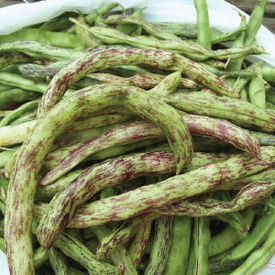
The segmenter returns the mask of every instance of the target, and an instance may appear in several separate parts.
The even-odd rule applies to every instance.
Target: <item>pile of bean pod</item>
[[[65,13],[45,23],[27,27],[11,34],[0,36],[0,127],[0,248],[7,256],[11,275],[54,274],[98,274],[193,275],[222,274],[245,275],[254,274],[266,265],[275,253],[275,134],[275,69],[260,61],[250,63],[246,56],[263,54],[266,50],[254,39],[261,25],[267,0],[260,0],[248,21],[241,13],[241,25],[231,32],[223,33],[209,26],[208,10],[205,0],[195,0],[197,24],[146,22],[142,16],[143,9],[126,9],[118,3],[108,3],[89,14]]]

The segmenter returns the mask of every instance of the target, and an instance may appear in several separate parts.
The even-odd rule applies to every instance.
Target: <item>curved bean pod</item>
[[[120,64],[140,64],[162,69],[176,68],[174,70],[180,70],[192,79],[196,80],[200,83],[204,84],[218,93],[225,94],[229,96],[236,97],[240,96],[236,92],[226,85],[221,79],[198,64],[188,59],[176,54],[155,50],[125,49],[114,48],[110,49],[104,50],[83,57],[78,59],[60,71],[51,81],[46,92],[42,98],[38,111],[38,115],[40,116],[54,106],[58,102],[69,87],[71,85],[83,77],[88,73],[94,72],[99,69],[105,69],[113,67]]]
[[[207,2],[204,0],[195,0],[194,3],[196,10],[197,17],[198,35],[198,39],[197,37],[198,43],[207,49],[211,49],[211,39],[209,22],[208,9]]]
[[[249,255],[247,259],[236,269],[231,273],[229,274],[234,275],[239,275],[254,274],[266,265],[270,259],[274,256],[275,250],[274,241],[275,243],[275,231],[274,227],[273,227],[266,240],[262,246],[258,249]]]
[[[162,127],[169,139],[175,153],[175,158],[177,165],[177,171],[181,171],[184,165],[191,160],[192,148],[191,138],[179,114],[172,108],[155,98],[151,97],[138,88],[127,86],[103,85],[99,85],[79,91],[63,101],[39,120],[28,139],[23,146],[21,150],[11,177],[8,193],[5,220],[5,233],[7,256],[11,272],[22,274],[23,273],[33,274],[34,270],[32,260],[32,247],[29,233],[31,229],[32,209],[36,184],[36,176],[42,164],[42,161],[51,147],[56,136],[63,132],[72,122],[78,118],[85,109],[90,108],[90,113],[94,113],[103,108],[109,106],[127,103],[131,110],[151,119]],[[31,217],[22,223],[22,218],[27,217]],[[15,251],[24,251],[24,254],[19,254]],[[187,147],[188,152],[184,152]],[[181,144],[179,149],[178,142]]]
[[[168,204],[205,192],[211,189],[217,189],[223,183],[232,179],[236,179],[246,175],[251,175],[272,166],[275,162],[274,155],[275,147],[262,147],[262,160],[258,160],[242,155],[232,157],[225,161],[218,163],[210,164],[184,174],[176,176],[155,184],[140,187],[136,189],[117,196],[112,197],[102,200],[90,203],[77,209],[75,214],[68,227],[86,227],[98,225],[108,222],[120,221],[152,210],[152,207],[156,208]],[[85,210],[86,219],[82,214]]]
[[[25,54],[21,53],[14,53],[12,54],[4,54],[0,56],[0,67],[1,69],[9,65],[17,63],[24,63],[29,62],[33,59],[31,57]]]
[[[209,115],[207,116],[222,118],[227,119],[238,125],[253,129],[256,128],[260,129],[266,132],[275,132],[275,111],[266,109],[265,110],[258,108],[252,104],[247,102],[226,97],[219,97],[209,93],[203,93],[191,92],[187,94],[177,94],[171,95],[165,99],[166,102],[181,110],[201,115]]]
[[[70,183],[86,170],[86,168],[82,168],[68,173],[56,181],[52,184],[51,184],[44,186],[38,185],[36,194],[40,197],[51,197],[55,195],[56,193],[69,186]],[[186,168],[187,172],[189,170],[195,169],[201,166],[208,164],[225,160],[230,156],[226,154],[201,153],[195,152],[191,162]],[[163,168],[165,168],[165,166],[170,167],[170,165],[168,162],[167,165],[163,163]],[[170,154],[170,161],[173,162],[173,157],[171,153]],[[159,161],[167,160],[169,159],[163,159],[159,158]],[[146,166],[146,165],[145,161],[141,166]],[[175,171],[175,166],[174,168],[171,172]],[[168,152],[166,152],[166,156],[168,156]],[[144,152],[144,156],[148,155]],[[156,154],[160,157],[159,153]],[[171,171],[167,171],[168,174]]]
[[[140,121],[119,126],[104,133],[83,143],[71,146],[67,148],[67,155],[64,150],[58,150],[48,155],[51,162],[55,159],[54,165],[55,167],[46,174],[41,183],[43,186],[51,183],[66,173],[90,155],[108,147],[133,141],[141,141],[145,139],[158,137],[163,135],[161,129],[149,122]],[[251,136],[244,130],[236,126],[225,120],[220,120],[207,117],[186,114],[182,114],[182,117],[192,135],[209,136],[214,137],[232,144],[236,147],[243,150],[256,157],[260,157],[260,148],[257,140]],[[62,151],[62,155],[58,152]]]
[[[99,40],[107,44],[125,44],[133,47],[147,49],[153,49],[157,48],[163,50],[182,54],[187,57],[197,61],[203,61],[212,58],[222,60],[230,58],[234,59],[237,58],[244,57],[251,54],[260,54],[265,53],[263,47],[258,46],[254,45],[248,46],[244,48],[234,48],[215,50],[209,50],[193,42],[182,40],[159,40],[155,38],[144,36],[140,36],[132,37],[114,29],[103,27],[94,27],[88,28],[75,20],[73,21],[95,36]]]
[[[127,157],[122,157],[112,160],[107,161],[101,165],[97,164],[89,168],[72,182],[68,187],[57,194],[55,196],[51,201],[47,212],[40,221],[37,234],[38,240],[43,246],[48,248],[58,235],[66,226],[70,220],[77,206],[86,201],[99,191],[109,186],[113,186],[142,175],[166,173],[172,172],[175,168],[172,154],[168,152],[158,152],[152,153],[148,153],[134,154]]]
[[[201,200],[185,200],[175,205],[171,205],[165,206],[159,209],[155,210],[155,212],[164,215],[186,215],[195,217],[208,216],[219,215],[243,210],[245,208],[258,203],[260,201],[274,192],[275,188],[275,182],[266,181],[262,182],[254,182],[247,185],[241,189],[233,200],[229,202],[211,200],[207,201]]]
[[[194,219],[192,239],[193,241],[191,244],[191,248],[189,256],[189,260],[187,270],[187,274],[194,275],[198,274],[203,275],[207,275],[209,270],[208,269],[208,248],[210,241],[211,235],[209,225],[209,219],[206,217],[200,217]]]

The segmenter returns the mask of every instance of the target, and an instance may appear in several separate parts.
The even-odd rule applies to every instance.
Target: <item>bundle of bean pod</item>
[[[273,194],[275,187],[275,90],[272,86],[275,81],[275,68],[259,62],[250,63],[245,57],[266,53],[254,38],[261,25],[267,0],[260,0],[248,22],[241,13],[241,26],[227,34],[210,27],[206,0],[195,0],[197,24],[147,22],[142,17],[143,10],[125,9],[118,3],[109,3],[87,15],[67,13],[42,24],[28,27],[11,34],[0,36],[0,169],[0,248],[7,256],[11,275],[52,274],[142,274],[149,275],[200,274],[254,274],[267,264],[275,252],[275,199]]]

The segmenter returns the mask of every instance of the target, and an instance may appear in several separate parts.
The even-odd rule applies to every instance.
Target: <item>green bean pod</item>
[[[197,39],[199,44],[208,49],[211,49],[211,39],[209,21],[208,12],[208,8],[206,0],[195,0],[194,3],[196,9],[197,19],[198,33],[198,37]]]
[[[180,94],[170,95],[165,101],[178,109],[188,112],[197,114],[202,115],[227,119],[238,125],[249,128],[256,129],[260,129],[265,132],[275,132],[275,112],[272,110],[262,109],[258,108],[252,104],[247,102],[230,98],[220,97],[207,93],[201,93],[191,92],[187,94]]]
[[[49,184],[63,175],[89,156],[101,150],[115,145],[128,143],[132,141],[144,140],[157,137],[163,135],[161,129],[154,125],[148,122],[132,122],[134,123],[125,124],[114,128],[109,131],[104,132],[100,135],[82,143],[61,149],[51,153],[45,159],[47,167],[55,167],[47,173],[41,183],[43,185]],[[208,117],[197,116],[193,115],[183,114],[182,116],[192,134],[204,136],[213,136],[230,143],[254,156],[259,157],[260,148],[256,139],[253,139],[243,131],[228,122],[212,119]],[[50,159],[51,165],[46,161]]]
[[[247,238],[240,243],[240,244],[229,251],[226,252],[211,258],[210,261],[213,263],[220,263],[220,265],[225,265],[229,262],[236,262],[243,259],[261,243],[264,239],[273,226],[275,222],[275,210],[271,207],[269,208],[270,214],[268,215],[262,216],[257,222],[251,233],[249,233]],[[273,201],[274,203],[274,198]]]
[[[137,275],[138,274],[132,261],[128,253],[125,248],[122,245],[110,253],[110,256],[113,262],[117,267],[121,273]],[[100,227],[96,227],[92,228],[92,230],[100,241],[104,238],[111,234],[110,229],[109,229],[105,226],[98,226]]]
[[[218,77],[192,61],[181,56],[170,53],[157,50],[122,49],[114,48],[96,52],[96,53],[78,59],[62,70],[52,79],[45,94],[42,98],[38,111],[38,116],[40,116],[51,108],[58,102],[69,87],[71,85],[86,75],[99,69],[106,69],[121,64],[141,64],[161,69],[176,68],[175,70],[180,70],[185,74],[194,80],[206,85],[210,88],[219,93],[234,97],[238,97],[239,96]]]
[[[68,59],[69,60],[73,58],[78,58],[88,53],[78,50],[68,49],[55,47],[45,44],[33,41],[15,41],[13,42],[7,42],[0,45],[0,52],[1,54],[13,52],[20,52],[28,55],[34,58],[43,59],[47,59],[55,61],[59,61]]]
[[[155,221],[155,236],[148,264],[144,272],[144,275],[162,274],[165,268],[166,263],[168,258],[171,241],[172,229],[172,219],[173,218],[164,216],[159,218]]]
[[[212,237],[208,248],[208,253],[209,257],[217,255],[233,247],[239,243],[239,242],[247,237],[247,232],[243,233],[242,232],[238,232],[233,228],[229,225],[227,225],[221,232],[216,235]],[[242,212],[242,215],[247,225],[247,227],[251,226],[252,223],[254,218],[254,212],[251,207],[246,209]]]
[[[223,184],[223,190],[239,190],[247,184],[254,182],[264,182],[271,181],[273,178],[275,174],[275,169],[272,167],[269,168],[257,174],[249,176],[242,177],[234,180],[229,181]]]
[[[137,25],[139,26],[149,34],[157,38],[165,40],[177,40],[181,41],[181,39],[175,35],[174,34],[157,29],[154,25],[145,21],[144,19],[134,16],[122,14],[118,14],[120,15],[112,15],[106,18],[105,23],[110,24],[132,24]]]
[[[262,68],[258,67],[254,70],[254,77],[251,79],[248,90],[251,103],[259,108],[265,109],[266,100],[265,91],[265,82],[262,77],[261,69]]]
[[[106,73],[93,73],[88,76],[92,78],[103,82],[118,83],[139,87],[145,89],[150,89],[155,87],[161,80],[165,78],[165,76],[163,75],[151,73],[136,74],[136,75],[126,78]],[[197,87],[197,83],[191,79],[187,78],[181,78],[181,80],[178,87],[181,88],[188,88],[193,89]]]
[[[178,36],[181,36],[189,38],[197,38],[198,32],[198,28],[197,24],[184,23],[174,22],[152,22],[153,25],[162,30],[167,32],[172,33]],[[214,28],[210,28],[211,32],[211,37],[213,38],[222,35],[222,33],[218,30]]]
[[[56,275],[68,275],[70,274],[69,267],[66,262],[66,259],[62,253],[57,249],[53,247],[49,250],[49,259],[52,267]]]
[[[253,42],[258,31],[261,26],[264,15],[266,5],[268,1],[269,0],[260,0],[258,4],[254,9],[251,15],[247,24],[247,28],[245,38],[245,46],[251,45]]]
[[[227,67],[229,71],[239,70],[242,68],[243,58],[241,58],[239,59],[231,60],[228,65],[228,67]],[[233,42],[232,45],[232,47],[244,47],[245,41],[245,32],[241,32]],[[240,29],[241,27],[245,27],[245,29],[247,29],[246,22],[246,17],[240,13],[239,14],[241,17]]]
[[[19,63],[24,63],[29,62],[33,59],[31,57],[25,54],[21,53],[16,53],[14,54],[4,54],[0,56],[0,68],[2,69],[12,64]]]
[[[244,34],[247,28],[246,25],[241,25],[241,26],[231,31],[224,33],[218,34],[214,36],[212,36],[211,40],[211,44],[216,44],[229,41],[233,41],[232,48],[236,48],[238,47],[235,42],[236,42],[241,35]]]
[[[1,83],[8,86],[18,88],[25,90],[34,92],[43,93],[45,92],[47,88],[47,84],[46,83],[34,81],[17,74],[5,72],[0,72],[0,83]],[[15,102],[16,101],[16,97],[14,97]]]
[[[241,211],[245,208],[258,203],[263,199],[267,197],[273,193],[275,189],[275,183],[268,181],[264,181],[262,182],[254,182],[247,185],[241,189],[233,200],[228,202],[224,201],[208,200],[198,200],[190,199],[184,200],[177,204],[164,206],[153,211],[162,215],[186,215],[196,217],[220,215],[237,211]],[[229,223],[232,227],[238,230],[240,228],[236,228]],[[246,227],[247,225],[243,226]]]
[[[133,112],[141,112],[146,117],[151,119],[155,122],[161,124],[169,139],[171,146],[175,148],[176,153],[175,158],[177,165],[177,171],[181,171],[184,165],[190,161],[192,149],[189,151],[191,145],[188,141],[190,136],[179,114],[172,108],[155,98],[151,97],[138,88],[109,85],[103,85],[85,89],[76,93],[59,104],[39,120],[28,139],[23,146],[17,159],[16,165],[12,173],[9,187],[5,219],[5,230],[7,255],[10,268],[13,272],[27,272],[33,275],[32,252],[31,242],[29,236],[32,213],[32,208],[36,184],[36,176],[41,167],[42,161],[51,147],[56,136],[64,131],[73,121],[77,119],[86,108],[90,108],[92,114],[104,107],[126,103],[131,107]],[[22,217],[28,216],[31,218],[22,222]],[[24,251],[24,254],[16,254],[15,251]],[[183,147],[185,148],[188,147],[188,152],[182,152]],[[182,145],[180,147],[176,145],[179,141]],[[14,210],[19,204],[18,212]],[[184,154],[187,158],[183,159]]]
[[[211,238],[209,226],[209,219],[200,217],[201,218],[195,218],[194,221],[193,229],[191,250],[190,252],[188,265],[187,270],[187,274],[200,274],[204,275],[208,274],[208,248],[210,241]]]
[[[12,121],[18,118],[19,117],[23,114],[38,107],[38,105],[40,100],[32,100],[34,101],[30,101],[22,105],[14,110],[3,119],[0,123],[0,127],[6,126],[7,125]]]
[[[42,65],[30,63],[19,65],[18,64],[18,69],[20,73],[24,76],[28,78],[35,79],[47,79],[47,77],[53,77],[59,71],[66,66],[70,64],[74,60],[65,60],[67,61],[62,61],[54,62],[50,64],[46,65]]]
[[[208,50],[201,46],[193,42],[182,40],[160,40],[156,38],[140,35],[142,36],[135,36],[135,37],[127,35],[114,29],[102,27],[94,27],[88,28],[84,25],[74,20],[79,26],[88,31],[97,39],[107,44],[123,44],[138,48],[147,49],[153,49],[157,48],[162,50],[167,51],[183,54],[187,57],[197,61],[203,61],[212,58],[223,60],[230,58],[234,59],[237,58],[244,57],[251,54],[260,54],[265,53],[264,48],[258,45],[254,45],[248,46],[244,48],[234,48],[214,50]]]
[[[170,249],[165,269],[163,275],[185,274],[187,266],[188,260],[190,243],[191,235],[192,219],[189,217],[174,217],[173,220],[172,236]]]
[[[63,176],[52,184],[51,184],[44,186],[39,185],[37,188],[37,192],[36,194],[40,197],[51,197],[55,195],[56,193],[69,186],[69,184],[81,174],[85,171],[86,168],[82,168],[75,170],[68,173]],[[186,167],[187,171],[195,169],[201,166],[215,162],[226,160],[229,156],[229,155],[220,154],[206,153],[194,153],[194,155],[190,164],[190,165]],[[171,155],[171,161],[172,159],[172,153]],[[146,164],[142,164],[143,166]],[[234,184],[230,184],[231,186]],[[273,176],[272,174],[271,177]]]
[[[236,275],[254,274],[266,265],[270,259],[274,256],[275,250],[274,241],[275,243],[275,231],[274,227],[273,227],[267,237],[263,245],[255,251],[249,255],[247,259],[236,269],[231,273],[229,274]]]
[[[149,221],[140,226],[140,227],[137,231],[136,235],[130,246],[128,250],[130,258],[131,258],[135,267],[137,267],[141,261],[142,258],[148,241],[150,236],[152,221]]]
[[[243,155],[238,155],[220,163],[215,163],[207,165],[175,177],[171,177],[159,183],[143,186],[120,195],[87,204],[87,205],[78,207],[74,216],[68,226],[71,227],[86,227],[98,225],[108,222],[121,221],[141,214],[152,210],[152,205],[155,208],[193,196],[207,191],[211,189],[217,189],[223,183],[232,179],[236,179],[246,175],[252,175],[274,165],[274,147],[262,147],[262,160],[253,159]],[[226,177],[221,173],[226,170]]]
[[[81,264],[87,270],[90,275],[108,274],[119,274],[117,268],[111,265],[104,262],[97,261],[95,255],[93,255],[91,251],[87,248],[77,239],[73,237],[66,233],[64,233],[54,242],[54,247],[58,248],[63,254],[77,262]]]
[[[14,102],[16,102],[20,103],[35,99],[36,97],[37,99],[37,94],[32,92],[25,91],[21,89],[17,88],[12,88],[8,87],[8,89],[0,92],[0,109]]]
[[[46,30],[39,28],[40,29],[32,28],[25,28],[7,35],[1,35],[0,38],[0,44],[5,43],[18,42],[18,40],[25,41],[33,41],[41,43],[45,43],[44,45],[48,44],[55,47],[66,48],[76,48],[80,49],[84,47],[83,46],[81,42],[79,41],[75,35],[62,32],[55,32]]]

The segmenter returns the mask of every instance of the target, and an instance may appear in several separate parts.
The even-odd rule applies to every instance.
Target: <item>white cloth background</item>
[[[115,1],[105,0],[47,0],[30,4],[19,4],[6,7],[0,9],[0,35],[12,33],[24,27],[43,22],[53,18],[61,14],[66,11],[80,11],[83,13],[88,13],[106,3]],[[147,7],[143,12],[145,19],[150,21],[163,22],[175,22],[196,23],[196,12],[194,7],[193,0],[117,0],[126,8],[132,7],[137,8]],[[238,27],[240,23],[240,18],[234,6],[223,0],[207,0],[209,12],[210,25],[222,31],[226,32]],[[257,40],[265,49],[270,55],[262,55],[256,57],[265,61],[271,65],[275,66],[275,36],[266,27],[262,26],[257,35]],[[258,275],[275,275],[275,256],[273,259]],[[8,271],[5,256],[0,250],[0,275],[9,275]]]

